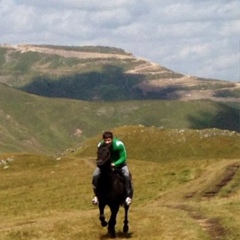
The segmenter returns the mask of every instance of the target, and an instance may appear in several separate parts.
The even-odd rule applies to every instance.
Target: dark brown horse
[[[129,229],[128,222],[128,214],[129,206],[125,205],[126,192],[124,183],[124,179],[121,174],[121,170],[112,168],[111,163],[110,157],[111,157],[109,149],[107,146],[103,146],[98,149],[97,156],[97,165],[101,170],[101,174],[99,178],[98,183],[96,190],[96,194],[98,198],[99,204],[99,208],[101,225],[104,227],[108,226],[108,232],[110,236],[115,238],[116,236],[115,228],[117,215],[121,204],[124,208],[125,214],[123,229],[123,233],[127,233]],[[109,221],[107,223],[104,213],[105,206],[109,206],[111,213]]]

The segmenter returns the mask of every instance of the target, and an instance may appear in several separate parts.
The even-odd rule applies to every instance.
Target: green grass
[[[216,96],[219,97],[232,98],[230,97],[235,98],[240,98],[240,90],[238,89],[234,89],[232,90],[221,90],[216,93]]]
[[[191,159],[191,161],[205,159],[225,159],[223,158],[233,159],[238,158],[240,153],[240,134],[228,131],[224,131],[216,129],[194,130],[160,129],[155,127],[133,126],[126,126],[124,127],[120,127],[112,130],[116,136],[123,140],[130,149],[128,153],[129,157],[149,161],[164,163],[177,160]],[[90,139],[73,153],[76,156],[84,156],[88,157],[94,154],[95,147],[101,138],[101,134],[95,137]],[[143,145],[145,149],[142,149]]]
[[[179,131],[173,131],[173,136],[176,148],[183,143],[180,130],[213,128],[226,129],[230,131],[240,131],[240,124],[238,123],[239,109],[237,104],[226,104],[208,101],[185,102],[171,101],[137,101],[115,102],[89,102],[65,99],[49,98],[45,98],[28,94],[0,84],[0,127],[1,131],[0,146],[0,152],[32,152],[54,154],[58,154],[68,148],[77,148],[82,142],[88,138],[96,135],[107,129],[111,129],[122,126],[132,126],[142,125],[148,127],[152,126],[158,129],[179,129]],[[205,133],[213,136],[201,139],[214,142],[214,134],[219,131],[215,130],[208,132]],[[222,141],[227,145],[228,139],[228,135],[226,130],[226,136],[223,135],[217,142]],[[198,148],[194,147],[197,155],[200,150],[201,153],[201,147],[199,144]],[[231,140],[229,143],[229,152],[231,155]],[[138,137],[145,137],[140,132]],[[191,131],[187,132],[190,138]],[[233,135],[238,133],[231,132]]]
[[[97,208],[91,205],[92,192],[91,185],[91,178],[94,167],[95,151],[87,157],[83,152],[74,157],[70,154],[57,158],[25,153],[19,154],[0,154],[0,159],[12,159],[7,164],[8,168],[0,164],[0,219],[1,223],[0,234],[0,240],[33,239],[90,239],[107,238],[106,229],[102,229],[99,222]],[[195,239],[212,240],[211,235],[216,228],[221,226],[226,232],[217,233],[221,240],[238,239],[240,232],[238,227],[240,222],[238,211],[240,192],[240,187],[233,188],[230,195],[224,197],[219,193],[213,198],[206,200],[202,199],[204,190],[210,187],[219,178],[219,174],[230,164],[234,162],[240,164],[240,159],[217,159],[219,158],[193,160],[189,158],[181,159],[177,158],[173,161],[146,161],[133,154],[128,160],[128,164],[133,176],[134,190],[134,200],[129,212],[130,232],[126,237],[121,233],[123,218],[123,209],[120,210],[116,228],[118,237],[137,239],[163,239],[190,240]],[[202,219],[216,223],[207,229],[201,223]],[[128,152],[133,152],[134,137],[128,147]],[[140,142],[142,154],[147,148],[144,142]],[[148,152],[148,159],[155,159],[154,152]],[[91,145],[91,141],[95,143],[95,138],[87,141],[84,145]],[[239,172],[232,181],[238,182]],[[153,147],[157,150],[159,146],[156,142]],[[109,210],[106,208],[106,215],[109,216]],[[185,196],[195,193],[191,198]],[[135,129],[137,135],[139,129]]]

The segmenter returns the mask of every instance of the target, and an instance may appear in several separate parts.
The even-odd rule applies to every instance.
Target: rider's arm
[[[127,158],[127,155],[125,147],[123,143],[124,142],[122,142],[118,140],[115,143],[115,150],[118,150],[119,152],[119,159],[117,159],[114,163],[116,167],[117,167],[123,164],[123,162],[124,164]]]

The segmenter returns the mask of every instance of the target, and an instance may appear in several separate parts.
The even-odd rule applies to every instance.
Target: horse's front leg
[[[108,232],[111,236],[111,237],[115,238],[116,236],[115,229],[117,214],[119,210],[119,205],[113,205],[115,206],[110,206],[111,211],[111,215],[108,223]]]
[[[104,210],[106,205],[101,203],[99,203],[99,210],[100,214],[99,219],[101,222],[102,227],[106,227],[107,225],[107,223],[105,219]]]
[[[128,214],[129,206],[125,205],[124,204],[125,216],[124,221],[123,232],[126,233],[129,231],[128,220]]]

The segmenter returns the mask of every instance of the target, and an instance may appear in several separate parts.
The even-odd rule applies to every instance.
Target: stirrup
[[[92,200],[92,204],[94,205],[98,205],[98,199],[95,195]]]
[[[125,201],[126,205],[129,206],[131,204],[132,200],[130,197],[127,197]]]

